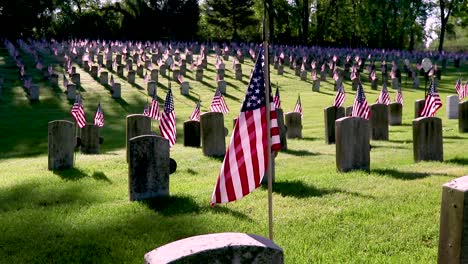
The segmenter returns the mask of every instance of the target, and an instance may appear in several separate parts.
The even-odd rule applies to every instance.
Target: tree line
[[[365,47],[408,50],[421,49],[426,37],[424,27],[430,14],[437,14],[439,45],[438,50],[442,51],[445,38],[453,34],[455,26],[467,27],[468,21],[468,0],[202,0],[40,0],[0,0],[0,36],[11,38],[45,37],[58,39],[85,38],[141,40],[171,40],[192,41],[197,40],[220,41],[260,41],[262,38],[264,13],[269,18],[268,26],[272,42],[276,43],[346,47]]]

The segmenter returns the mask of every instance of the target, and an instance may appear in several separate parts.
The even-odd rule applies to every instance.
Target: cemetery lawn
[[[114,78],[122,83],[122,99],[112,99],[108,87],[102,86],[81,68],[77,70],[81,75],[83,101],[88,121],[92,120],[98,101],[102,105],[106,123],[101,132],[104,142],[101,155],[85,155],[77,153],[74,169],[52,172],[47,170],[47,122],[59,119],[72,120],[69,111],[74,102],[66,100],[61,73],[58,87],[52,87],[33,69],[33,83],[40,83],[40,102],[29,102],[19,80],[16,67],[4,48],[0,48],[0,74],[6,78],[0,108],[0,263],[141,263],[145,253],[161,245],[190,236],[219,232],[239,232],[252,233],[268,237],[268,216],[267,189],[262,187],[237,202],[211,208],[209,203],[222,160],[203,156],[200,148],[183,147],[183,121],[187,120],[198,99],[202,99],[202,111],[207,111],[215,90],[214,56],[210,56],[203,82],[195,82],[195,72],[188,71],[186,79],[192,88],[190,97],[180,95],[179,84],[172,82],[177,120],[178,143],[171,150],[171,157],[178,162],[177,171],[170,176],[170,198],[145,202],[129,202],[128,185],[128,166],[125,160],[125,115],[142,112],[147,99],[143,78],[137,77],[137,84],[132,86],[114,74]],[[412,120],[414,116],[414,101],[424,97],[424,80],[417,91],[403,78],[403,126],[390,126],[389,141],[371,141],[371,172],[337,173],[335,165],[335,145],[325,145],[323,109],[332,104],[334,95],[331,77],[322,83],[320,92],[311,92],[310,71],[307,82],[302,81],[286,66],[284,76],[278,76],[272,66],[272,84],[279,84],[284,113],[293,110],[299,93],[304,111],[302,140],[288,140],[288,150],[279,153],[276,159],[276,181],[273,188],[274,216],[274,242],[284,249],[285,263],[436,263],[439,231],[439,218],[442,184],[468,173],[468,134],[458,134],[458,121],[446,119],[445,97],[455,93],[454,86],[460,72],[451,65],[443,74],[439,89],[444,106],[436,115],[443,119],[444,162],[413,162],[412,139]],[[225,117],[225,126],[229,129],[228,144],[232,128],[232,120],[238,113],[253,62],[247,60],[243,67],[244,81],[236,81],[231,67],[232,57],[226,64],[227,94],[225,98],[231,111]],[[158,91],[161,106],[166,94],[168,82],[160,75]],[[369,83],[364,82],[368,103],[373,103],[380,92],[371,90]],[[350,83],[346,81],[346,106],[352,105],[354,98]],[[32,57],[23,55],[30,69],[34,68]],[[465,82],[468,70],[466,66],[461,71]],[[159,133],[157,121],[153,121],[153,129]],[[390,89],[392,101],[395,97],[395,90]],[[54,70],[63,72],[58,63]]]

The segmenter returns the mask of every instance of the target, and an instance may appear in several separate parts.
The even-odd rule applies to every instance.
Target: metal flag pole
[[[272,188],[273,174],[272,163],[271,142],[271,133],[270,110],[270,96],[269,63],[269,43],[268,17],[268,13],[267,11],[269,7],[265,0],[264,2],[264,19],[263,23],[264,33],[264,61],[265,89],[266,109],[267,131],[267,153],[266,151],[268,161],[267,165],[268,185],[268,195],[269,229],[269,239],[273,241],[273,213]]]

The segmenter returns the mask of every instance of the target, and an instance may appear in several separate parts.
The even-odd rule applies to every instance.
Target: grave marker
[[[200,115],[200,129],[201,139],[203,154],[206,156],[218,156],[220,157],[224,156],[226,151],[225,140],[224,117],[222,113],[216,112],[208,112]]]
[[[81,153],[88,154],[99,154],[100,152],[100,128],[91,123],[87,123],[85,127],[81,128],[81,138],[80,136],[81,142],[80,147]]]
[[[388,115],[389,125],[401,125],[402,123],[402,104],[394,102],[392,103],[390,103],[388,107],[389,111],[389,117]]]
[[[376,103],[371,105],[370,106],[370,134],[372,140],[388,140],[388,118],[389,114],[387,105],[383,104]]]
[[[287,127],[287,138],[291,139],[296,138],[302,138],[302,118],[300,113],[296,112],[289,112],[285,114],[286,125]]]
[[[413,148],[414,160],[415,162],[424,161],[443,161],[443,150],[442,127],[442,122],[440,118],[434,117],[420,117],[413,120]]]
[[[449,95],[451,96],[447,96],[447,105],[446,110],[448,120],[449,119],[458,119],[459,105],[459,99],[457,95]]]
[[[121,84],[119,83],[114,83],[114,84],[112,88],[112,98],[121,98]]]
[[[336,120],[345,116],[345,109],[342,107],[340,107],[331,106],[324,109],[325,131],[325,143],[328,144],[334,144],[335,142],[335,122]]]
[[[344,118],[337,119],[335,123],[336,157],[337,170],[341,172],[346,172],[352,170],[361,170],[370,171],[370,142],[369,135],[370,125],[368,120],[358,117],[342,117]]]
[[[184,146],[196,147],[200,147],[201,142],[200,133],[200,121],[195,121],[189,120],[184,122]]]
[[[126,142],[127,156],[127,160],[128,162],[129,154],[129,140],[132,138],[143,135],[150,135],[151,133],[151,118],[142,114],[134,114],[132,115],[128,115],[126,118]]]
[[[459,103],[458,115],[459,127],[459,132],[462,133],[467,133],[468,131],[468,101],[464,101],[464,102]]]
[[[73,122],[62,120],[56,120],[48,123],[48,170],[61,170],[66,169],[73,168],[74,152],[74,148],[76,144],[75,133],[75,126]]]

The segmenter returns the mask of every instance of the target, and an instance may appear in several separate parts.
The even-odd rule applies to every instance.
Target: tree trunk
[[[439,42],[438,51],[441,52],[443,51],[443,46],[445,35],[446,27],[446,23],[443,18],[441,21],[441,29],[439,38]]]
[[[307,0],[303,0],[302,19],[302,40],[303,44],[307,44],[308,40],[308,35],[309,17],[309,12],[310,14],[309,7],[309,1]]]

